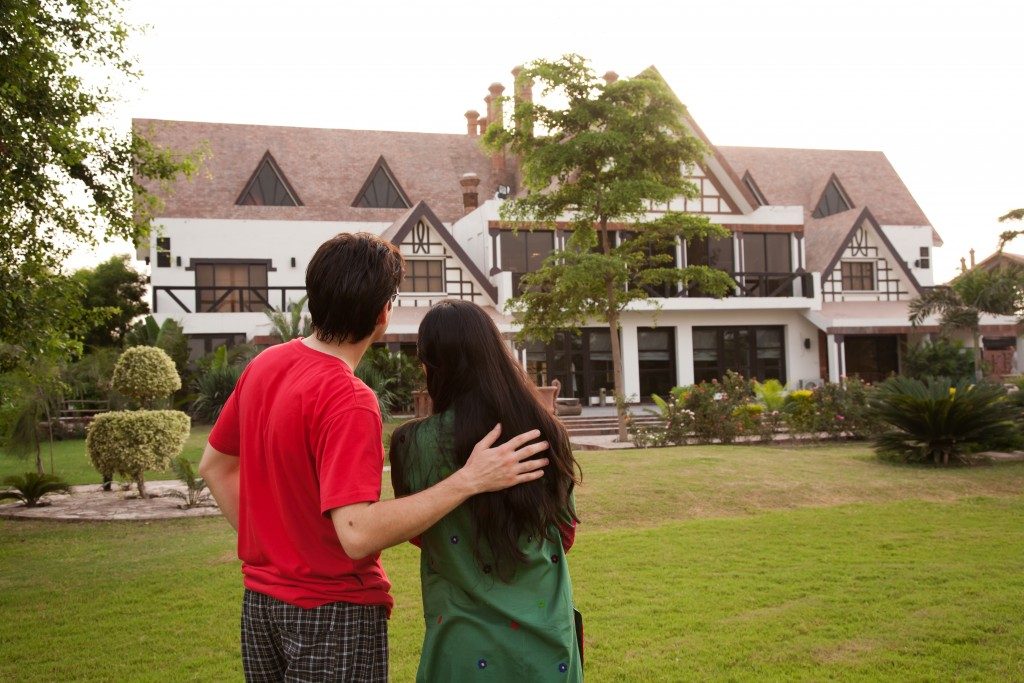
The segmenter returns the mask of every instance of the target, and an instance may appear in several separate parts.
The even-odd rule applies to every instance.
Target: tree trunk
[[[618,427],[618,440],[624,443],[628,438],[626,416],[626,407],[624,391],[624,380],[621,347],[619,337],[619,318],[615,294],[615,283],[613,278],[609,277],[606,281],[607,298],[606,305],[606,317],[609,325],[614,382],[614,390]],[[600,222],[601,246],[605,257],[610,254],[610,244],[606,217],[601,217]]]
[[[144,477],[144,473],[139,473],[135,479],[140,499],[147,499],[148,497],[145,487]]]

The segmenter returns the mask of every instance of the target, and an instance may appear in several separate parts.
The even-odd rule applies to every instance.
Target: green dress
[[[564,551],[557,530],[551,534],[555,541],[526,537],[521,541],[528,563],[519,565],[511,583],[502,582],[486,563],[481,567],[473,553],[474,531],[468,507],[463,504],[421,535],[421,575],[425,630],[417,681],[435,682],[483,680],[528,683],[546,681],[581,681],[583,676],[574,623],[572,589]],[[410,494],[427,488],[452,474],[453,422],[450,412],[405,424],[392,435],[391,448],[392,478],[400,467]]]

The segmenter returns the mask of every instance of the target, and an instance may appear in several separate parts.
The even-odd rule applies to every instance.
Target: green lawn
[[[102,478],[92,465],[85,451],[85,439],[70,440],[54,442],[52,454],[53,470],[72,485],[101,483]],[[210,425],[194,424],[182,454],[190,459],[194,464],[198,464],[204,450],[211,427]],[[34,470],[34,457],[20,458],[0,450],[0,479],[7,476]],[[172,470],[165,471],[148,471],[145,476],[147,481],[172,479],[176,478]],[[402,424],[402,419],[384,422],[384,436],[386,445],[391,434],[398,425]],[[42,449],[44,467],[47,472],[51,471],[50,445],[46,442]]]
[[[570,558],[576,598],[586,622],[588,679],[593,681],[704,680],[1024,680],[1024,464],[943,471],[894,466],[874,460],[864,446],[817,447],[695,447],[645,451],[578,454],[586,478],[576,497],[583,522]],[[239,680],[237,641],[240,577],[229,527],[217,518],[171,522],[83,524],[0,521],[0,680]],[[397,604],[390,626],[393,681],[413,679],[421,635],[417,549],[403,545],[384,553]]]

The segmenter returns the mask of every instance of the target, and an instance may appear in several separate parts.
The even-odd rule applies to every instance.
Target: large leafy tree
[[[0,339],[27,362],[46,353],[68,354],[81,330],[75,323],[81,312],[74,310],[77,297],[26,325],[44,294],[40,293],[57,274],[72,249],[111,237],[137,241],[146,231],[159,202],[141,183],[167,181],[196,169],[198,154],[179,155],[155,146],[128,131],[118,131],[109,123],[118,93],[140,76],[125,48],[132,27],[125,24],[118,0],[0,0],[0,291],[4,292],[0,313]]]
[[[567,220],[571,232],[564,249],[554,251],[539,270],[523,278],[524,292],[509,302],[521,325],[520,338],[549,341],[561,330],[575,331],[598,320],[609,325],[620,439],[626,439],[623,367],[618,331],[624,309],[651,296],[650,289],[673,283],[682,286],[697,283],[705,293],[721,296],[734,284],[725,273],[703,267],[676,268],[667,253],[679,239],[729,235],[728,231],[700,216],[671,212],[650,221],[648,211],[651,202],[663,203],[680,196],[694,197],[698,191],[686,174],[702,160],[707,150],[685,125],[686,110],[655,71],[649,70],[634,78],[605,82],[597,78],[585,59],[573,54],[554,61],[537,60],[517,75],[517,93],[528,83],[541,85],[541,99],[516,98],[510,129],[500,121],[491,122],[482,143],[494,152],[509,151],[519,158],[524,193],[502,205],[502,217],[525,228]],[[612,233],[614,228],[627,230],[633,236],[617,246]]]
[[[100,309],[104,314],[103,319],[85,333],[84,341],[87,346],[97,347],[121,345],[134,319],[149,312],[146,294],[147,277],[132,267],[128,255],[115,256],[93,268],[86,268],[76,271],[72,277],[82,286],[85,308],[92,310]]]

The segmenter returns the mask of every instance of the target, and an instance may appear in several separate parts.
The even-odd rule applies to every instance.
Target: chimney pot
[[[480,178],[475,172],[464,173],[460,180],[464,204],[465,213],[469,213],[473,210],[478,207],[478,187],[480,183]]]
[[[465,117],[467,120],[467,132],[470,137],[476,137],[479,132],[479,127],[478,123],[480,114],[475,110],[470,110],[465,113]]]
[[[619,77],[617,73],[613,71],[609,71],[604,74],[603,78],[606,82],[607,86],[617,81]]]

